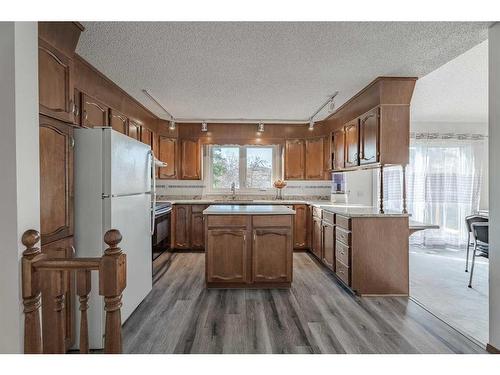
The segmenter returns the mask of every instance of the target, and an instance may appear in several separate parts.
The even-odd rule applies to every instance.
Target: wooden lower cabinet
[[[309,209],[308,205],[304,204],[294,205],[293,208],[295,211],[294,221],[293,238],[294,244],[294,249],[305,249],[309,248],[309,219],[308,221],[309,213]]]
[[[206,262],[206,282],[246,283],[249,282],[248,267],[248,254],[249,250],[248,241],[249,234],[247,228],[212,229],[208,229],[207,234],[207,248],[212,249],[207,253]]]
[[[174,205],[172,212],[172,220],[171,247],[174,249],[188,249],[190,246],[190,229],[191,205]]]
[[[65,328],[64,346],[68,351],[73,344],[75,336],[75,299],[75,287],[74,272],[61,271],[43,271],[44,272],[50,272],[55,277],[43,277],[41,289],[42,293],[42,327],[43,347],[44,353],[58,353],[58,349],[62,346],[59,340],[62,339],[56,334],[58,331],[53,329],[54,325],[58,324],[54,310],[55,304],[53,294],[59,287],[66,291],[64,301],[64,320],[63,324]],[[74,258],[73,237],[67,237],[42,246],[42,253],[47,255],[50,258]],[[59,278],[61,272],[63,283],[58,282]]]
[[[252,258],[252,281],[257,282],[291,282],[292,278],[292,252],[288,250],[292,247],[292,233],[290,228],[253,228]]]
[[[323,258],[322,243],[322,222],[321,218],[320,218],[313,216],[312,220],[311,249],[312,253],[320,260]]]
[[[322,234],[323,254],[322,258],[323,262],[326,266],[332,270],[335,270],[335,228],[334,224],[323,221],[322,228]]]
[[[190,236],[190,248],[195,249],[204,249],[205,245],[205,236],[204,219],[203,210],[208,207],[205,205],[192,205],[191,208]]]

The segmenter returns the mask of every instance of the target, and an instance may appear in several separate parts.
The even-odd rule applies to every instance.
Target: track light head
[[[264,132],[264,123],[262,122],[261,121],[258,125],[258,130],[256,131],[260,132]]]
[[[314,130],[314,126],[315,124],[314,120],[311,119],[309,123],[309,125],[308,130],[310,131]]]
[[[171,120],[169,125],[169,129],[171,130],[175,130],[176,126],[176,124],[174,120]]]
[[[202,122],[201,127],[201,131],[203,132],[207,132],[208,130],[208,126],[207,122]]]

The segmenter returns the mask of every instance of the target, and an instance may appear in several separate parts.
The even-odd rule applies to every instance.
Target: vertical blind
[[[407,168],[407,206],[413,220],[440,225],[440,229],[417,232],[410,239],[410,243],[418,245],[433,247],[463,247],[466,243],[467,233],[464,220],[467,215],[477,212],[479,206],[485,150],[487,146],[486,137],[480,135],[466,134],[412,133],[410,145],[410,163]],[[384,203],[387,209],[401,210],[402,184],[402,178],[401,167],[391,167],[384,170]]]

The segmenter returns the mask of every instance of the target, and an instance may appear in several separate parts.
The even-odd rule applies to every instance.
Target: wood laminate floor
[[[307,253],[294,253],[294,278],[291,290],[207,290],[204,286],[204,253],[176,253],[164,263],[163,268],[157,267],[153,290],[126,322],[123,329],[124,353],[484,353],[483,349],[463,336],[407,298],[379,297],[355,297],[341,287],[334,277]]]

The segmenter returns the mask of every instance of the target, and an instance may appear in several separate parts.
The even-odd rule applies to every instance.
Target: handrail
[[[75,270],[77,275],[76,293],[79,297],[81,315],[80,326],[80,353],[88,353],[88,332],[87,313],[89,296],[91,289],[91,271],[99,271],[99,294],[104,297],[104,309],[106,315],[104,345],[104,353],[115,354],[122,352],[121,326],[121,319],[122,293],[126,286],[126,256],[118,246],[122,239],[120,232],[113,229],[106,232],[104,239],[107,247],[102,257],[86,258],[48,258],[37,245],[40,240],[40,233],[35,230],[27,230],[22,237],[22,243],[26,248],[23,253],[22,262],[22,293],[25,321],[24,352],[28,354],[39,354],[44,353],[43,340],[41,326],[41,287],[43,278],[48,278],[52,281],[48,297],[53,297],[55,319],[54,330],[56,339],[54,346],[48,351],[58,353],[65,353],[65,324],[64,309],[67,286],[64,280],[64,275]]]

